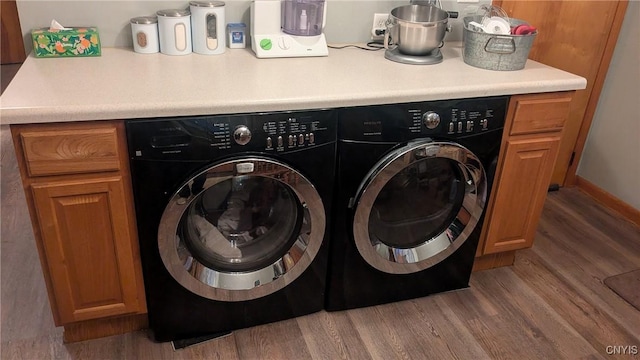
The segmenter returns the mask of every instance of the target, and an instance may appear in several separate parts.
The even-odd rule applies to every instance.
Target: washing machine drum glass
[[[190,205],[180,221],[179,233],[190,254],[202,264],[211,269],[228,272],[241,271],[251,271],[269,266],[282,256],[291,246],[303,223],[303,214],[302,207],[291,189],[275,179],[264,177],[237,176],[219,183],[202,192]]]
[[[238,301],[251,299],[267,295],[284,287],[302,273],[316,255],[324,235],[325,219],[322,202],[314,187],[299,173],[286,165],[264,159],[247,159],[218,164],[195,176],[177,191],[170,201],[161,220],[158,241],[161,257],[167,269],[178,282],[190,291],[215,300]]]
[[[449,142],[435,142],[429,139],[411,142],[389,153],[377,163],[367,175],[358,189],[354,204],[353,236],[359,252],[372,267],[387,273],[404,274],[421,271],[440,262],[457,250],[467,239],[478,223],[486,202],[486,176],[479,158],[461,145]]]

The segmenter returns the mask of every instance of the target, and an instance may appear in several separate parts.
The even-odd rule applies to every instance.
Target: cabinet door
[[[50,274],[59,317],[62,324],[91,319],[136,312],[140,310],[142,302],[138,297],[132,242],[136,239],[129,222],[132,214],[128,213],[122,177],[118,175],[93,179],[73,180],[32,184],[32,191],[47,259],[47,266]]]
[[[483,253],[487,254],[526,248],[531,246],[547,193],[547,188],[559,147],[560,135],[538,138],[526,138],[522,137],[507,141],[502,173],[496,185],[494,211],[489,220],[486,239]]]

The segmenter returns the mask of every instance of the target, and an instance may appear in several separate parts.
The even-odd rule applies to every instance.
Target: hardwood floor
[[[564,189],[548,195],[533,249],[516,252],[515,266],[474,273],[468,289],[390,304],[334,313],[321,312],[303,317],[237,331],[229,336],[176,351],[167,343],[152,343],[144,331],[72,344],[62,344],[62,329],[54,327],[8,129],[4,125],[1,129],[2,162],[1,209],[1,359],[368,359],[593,359],[602,358],[639,359],[640,354],[613,356],[607,354],[607,346],[635,346],[640,352],[640,313],[603,284],[605,277],[640,268],[640,229],[621,219],[576,189]]]

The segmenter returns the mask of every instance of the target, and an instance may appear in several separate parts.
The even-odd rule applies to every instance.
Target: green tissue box
[[[50,30],[49,28],[35,29],[31,32],[33,43],[34,52],[36,57],[70,57],[101,56],[101,47],[97,28],[93,27],[78,27],[65,30]]]

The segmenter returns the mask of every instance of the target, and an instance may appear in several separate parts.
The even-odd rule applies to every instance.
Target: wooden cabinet
[[[24,153],[25,164],[30,177],[53,175],[88,173],[106,171],[118,171],[121,167],[118,150],[118,134],[115,127],[87,129],[67,129],[23,131],[20,135],[20,139]]]
[[[47,258],[54,293],[57,300],[57,310],[62,324],[66,323],[137,312],[141,308],[137,292],[135,264],[130,242],[131,237],[127,216],[127,207],[122,177],[116,176],[91,179],[86,181],[77,180],[32,184],[32,191],[43,243]]]
[[[510,17],[522,19],[536,26],[539,31],[528,58],[583,77],[587,79],[587,88],[576,93],[564,126],[563,135],[557,161],[550,182],[566,186],[575,185],[575,175],[580,158],[614,50],[628,4],[628,0],[590,1],[586,0],[529,1],[515,0],[494,0],[493,4],[502,7]],[[597,14],[597,21],[592,20],[593,14]]]
[[[494,211],[489,222],[483,252],[485,254],[521,249],[532,246],[537,225],[544,203],[552,169],[559,146],[560,136],[528,139],[526,138],[507,141],[505,150],[504,167],[499,184],[494,196]]]
[[[532,246],[539,219],[542,212],[547,191],[561,142],[563,127],[569,113],[573,92],[513,96],[510,100],[501,147],[501,152],[496,173],[496,178],[488,207],[477,255],[476,270],[496,266],[507,265],[513,261],[513,251]]]
[[[35,125],[16,125],[11,128],[24,186],[56,325],[67,325],[89,320],[101,319],[134,314],[144,314],[146,310],[130,179],[123,122],[114,121],[102,122]]]

